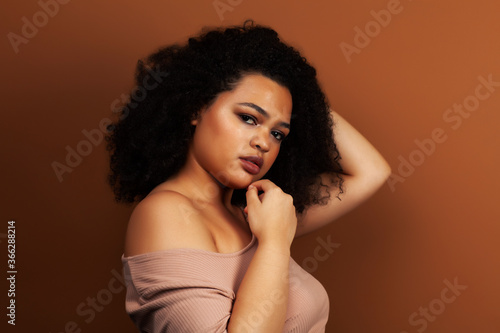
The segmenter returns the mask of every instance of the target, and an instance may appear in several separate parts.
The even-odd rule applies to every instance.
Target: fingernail
[[[249,185],[248,188],[248,190],[255,188],[255,186],[251,185]]]

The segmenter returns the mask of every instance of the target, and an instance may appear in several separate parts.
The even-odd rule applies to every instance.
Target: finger
[[[262,179],[252,183],[251,186],[257,187],[256,188],[260,191],[264,191],[264,192],[268,191],[273,188],[277,188],[278,186],[277,187],[274,183],[267,179]]]
[[[257,205],[258,204],[260,204],[260,200],[258,196],[258,191],[256,187],[252,185],[251,184],[248,188],[246,194],[247,206],[246,208],[248,213],[248,209]]]

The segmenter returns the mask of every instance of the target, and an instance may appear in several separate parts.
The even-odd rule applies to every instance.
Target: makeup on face
[[[192,156],[204,171],[219,179],[219,175],[224,175],[224,185],[233,188],[245,188],[252,182],[262,178],[271,167],[278,155],[281,143],[290,132],[290,122],[292,106],[292,101],[290,93],[287,88],[262,75],[249,75],[242,78],[232,90],[221,93],[208,108],[202,111],[199,118],[191,123],[197,127],[193,137]]]
[[[272,128],[271,135],[280,143],[288,134],[290,130],[290,124],[285,121],[278,121],[270,127]],[[271,117],[269,113],[258,105],[250,102],[243,102],[238,104],[238,106],[243,106],[254,110],[266,120],[270,120]],[[249,114],[244,114],[239,114],[243,121],[258,126],[262,125],[262,122],[257,119],[253,115]]]

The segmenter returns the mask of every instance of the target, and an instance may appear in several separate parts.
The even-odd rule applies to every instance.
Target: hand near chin
[[[297,220],[292,196],[283,192],[279,187],[269,180],[264,179],[254,182],[249,186],[246,194],[247,204],[245,211],[250,228],[261,244],[266,244],[290,247],[296,231]],[[259,191],[264,192],[259,195]]]

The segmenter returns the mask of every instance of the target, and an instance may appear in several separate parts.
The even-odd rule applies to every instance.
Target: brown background
[[[82,131],[97,129],[101,120],[110,117],[112,101],[131,91],[135,62],[160,46],[184,40],[205,26],[236,24],[248,18],[275,28],[286,41],[298,47],[319,72],[319,78],[333,107],[373,142],[390,163],[394,173],[404,177],[392,187],[387,184],[365,204],[320,231],[295,241],[292,250],[299,265],[305,263],[330,293],[331,309],[327,332],[485,332],[500,332],[499,184],[499,128],[500,86],[495,88],[455,130],[443,117],[447,109],[474,95],[479,75],[500,82],[500,4],[496,1],[453,1],[403,0],[387,26],[371,32],[370,43],[352,55],[349,64],[339,45],[343,42],[354,45],[355,27],[376,29],[371,12],[386,9],[389,1],[220,0],[231,8],[219,16],[212,1],[73,1],[60,5],[59,11],[44,24],[39,2],[3,0],[1,14],[2,119],[1,124],[1,251],[7,253],[7,220],[15,220],[17,229],[16,327],[6,325],[7,283],[1,283],[2,326],[13,332],[135,332],[124,310],[124,291],[114,275],[121,270],[120,256],[130,207],[115,204],[106,180],[107,157],[103,142],[97,142],[89,155],[59,180],[52,166],[53,161],[66,164],[67,147],[74,149],[86,139]],[[32,22],[34,14],[41,26],[36,34],[18,46],[17,54],[7,37],[9,32],[22,36],[23,16]],[[456,277],[458,284],[468,286],[451,304],[440,302],[445,278],[452,283]],[[415,141],[429,141],[435,128],[441,128],[447,140],[435,144],[435,150],[424,156]],[[408,322],[411,314],[431,305],[438,314],[425,324]],[[328,239],[341,245],[326,258],[315,249]],[[97,297],[106,304],[91,316],[89,300]],[[401,166],[402,159],[420,164],[409,170]]]

